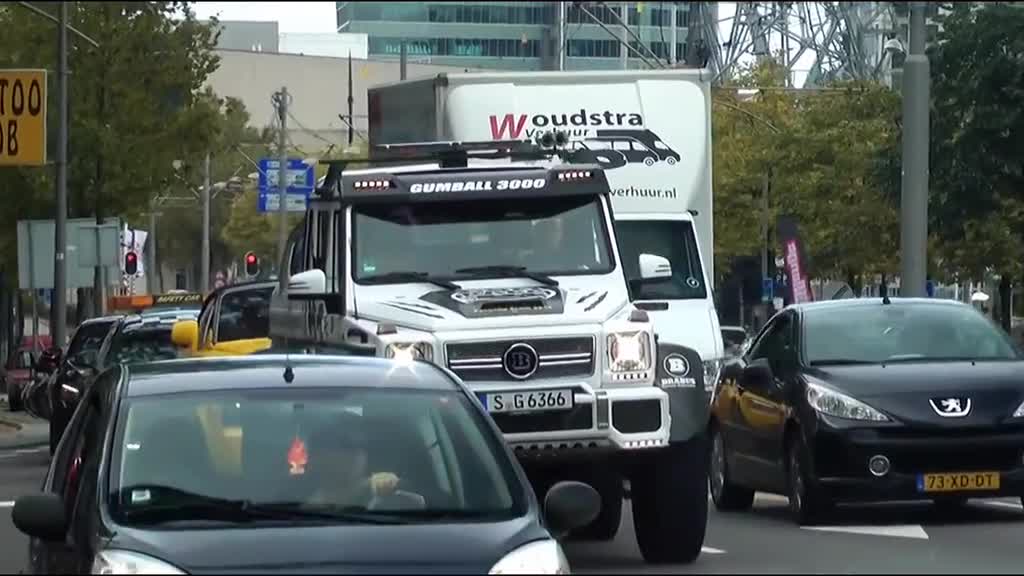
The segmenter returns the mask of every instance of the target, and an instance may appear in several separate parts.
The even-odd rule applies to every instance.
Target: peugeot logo
[[[539,365],[539,358],[535,349],[531,346],[525,343],[516,343],[509,347],[505,352],[503,356],[503,366],[506,372],[512,377],[520,380],[527,379],[535,373]]]
[[[964,397],[952,397],[948,398],[934,398],[929,401],[932,408],[939,416],[952,418],[955,417],[964,417],[968,415],[971,409],[971,399]]]

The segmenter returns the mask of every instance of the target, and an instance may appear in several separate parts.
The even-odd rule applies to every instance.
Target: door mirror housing
[[[323,296],[327,291],[327,280],[326,275],[323,270],[317,269],[302,272],[291,276],[289,281],[288,292],[289,299],[302,300],[307,300],[311,297]]]
[[[559,539],[564,538],[572,531],[590,524],[600,513],[602,505],[600,495],[594,488],[587,484],[575,481],[564,481],[553,485],[544,497],[544,517],[546,525],[554,538]]]
[[[30,537],[49,542],[64,542],[67,533],[68,525],[63,500],[59,495],[50,493],[26,495],[16,501],[12,511],[12,520],[17,529]]]
[[[743,370],[743,382],[749,386],[767,390],[774,384],[774,376],[770,364],[766,358],[758,358],[750,362]]]
[[[672,275],[671,265],[668,259],[660,256],[645,253],[639,255],[638,261],[641,280],[649,280],[665,278],[670,278]]]
[[[175,323],[172,329],[171,339],[174,344],[179,347],[194,351],[198,349],[199,333],[199,323],[195,320],[183,320]]]

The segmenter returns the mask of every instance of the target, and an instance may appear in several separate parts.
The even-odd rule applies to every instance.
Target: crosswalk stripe
[[[1020,503],[997,501],[981,501],[980,504],[991,506],[1006,508],[1017,510],[1021,510],[1024,506]]]
[[[882,525],[878,526],[802,526],[800,529],[824,532],[831,532],[878,536],[908,538],[929,540],[929,536],[920,525]]]
[[[701,551],[702,553],[711,554],[725,554],[727,551],[719,549],[713,547],[704,546]]]
[[[14,506],[15,502],[13,501],[0,501],[0,508],[10,508]]]

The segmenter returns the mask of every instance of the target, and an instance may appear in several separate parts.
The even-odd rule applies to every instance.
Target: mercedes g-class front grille
[[[591,336],[521,339],[513,339],[496,341],[449,343],[445,346],[448,367],[466,381],[521,381],[541,379],[589,376],[593,374],[595,362],[595,339]],[[515,359],[510,359],[509,350],[526,351],[532,350],[536,356],[536,368],[526,376],[520,365],[510,365]]]

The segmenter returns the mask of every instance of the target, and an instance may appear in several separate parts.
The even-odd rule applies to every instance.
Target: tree
[[[101,44],[97,49],[69,34],[70,112],[68,188],[70,217],[130,216],[144,211],[153,192],[165,185],[172,177],[171,161],[205,147],[212,138],[209,108],[197,104],[202,97],[200,90],[219,62],[212,50],[217,42],[215,29],[196,20],[187,3],[179,2],[73,2],[69,17],[71,24]],[[0,66],[54,69],[56,60],[56,26],[28,9],[13,6],[0,14]],[[52,218],[54,188],[51,170],[44,168],[13,168],[0,170],[0,189],[6,198],[17,197],[17,203],[0,212],[0,247],[14,246],[14,220],[28,218]],[[49,143],[56,143],[57,95],[55,75],[51,74],[48,89]],[[16,250],[1,250],[0,258],[10,268]]]
[[[1021,277],[1024,254],[1021,239],[1024,228],[1024,158],[1020,153],[1024,137],[1024,34],[1024,11],[1012,6],[998,4],[975,8],[968,4],[954,4],[952,10],[942,21],[942,28],[930,53],[932,77],[931,188],[930,224],[937,237],[942,266],[963,279],[982,279],[988,270],[996,270],[1007,281],[1001,289],[1004,326],[1009,326],[1009,280]]]

